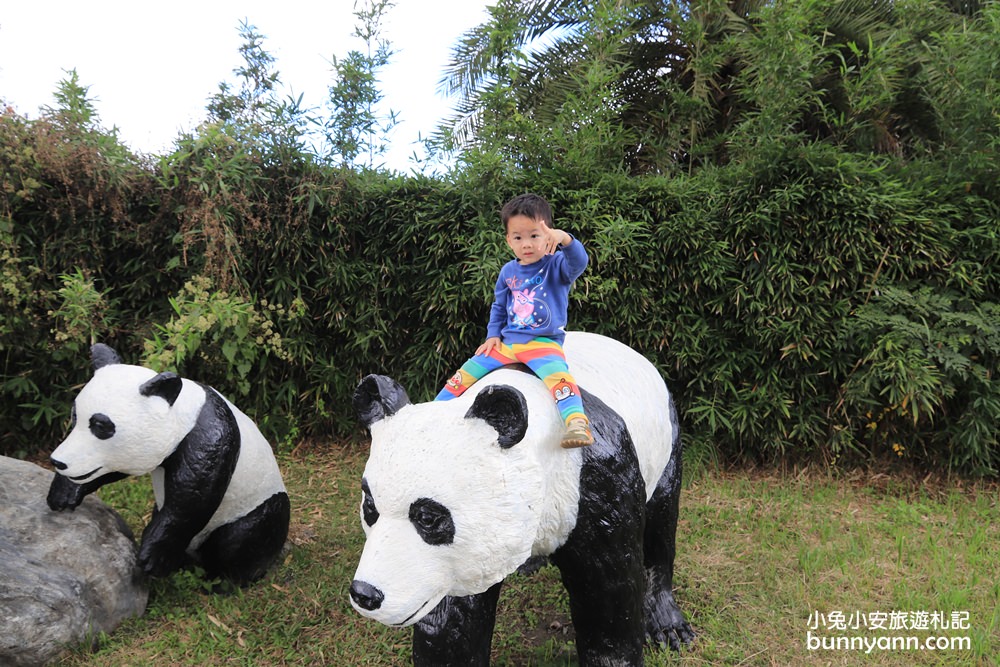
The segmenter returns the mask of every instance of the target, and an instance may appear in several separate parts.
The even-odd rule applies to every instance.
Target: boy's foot
[[[594,443],[594,439],[586,420],[582,419],[573,419],[567,425],[562,437],[561,442],[562,448],[575,448],[588,446]]]

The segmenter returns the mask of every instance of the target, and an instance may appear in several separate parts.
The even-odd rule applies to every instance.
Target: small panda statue
[[[143,367],[123,364],[114,349],[99,343],[90,349],[94,374],[75,399],[71,432],[50,456],[56,471],[46,499],[51,510],[74,509],[84,497],[102,486],[131,475],[151,474],[155,499],[153,515],[143,532],[137,562],[149,576],[164,576],[192,562],[203,567],[208,578],[222,578],[242,587],[262,577],[278,556],[286,540],[290,518],[290,504],[273,451],[252,420],[213,389],[169,372],[158,373]]]
[[[568,332],[563,346],[581,391],[596,443],[588,447],[568,450],[559,446],[563,422],[545,386],[532,374],[509,368],[494,371],[453,401],[411,404],[403,387],[390,378],[373,374],[362,380],[354,395],[354,407],[371,434],[370,455],[363,473],[361,515],[366,541],[350,590],[351,603],[360,614],[393,627],[413,626],[413,660],[416,665],[488,665],[501,581],[525,563],[548,559],[558,567],[568,593],[580,665],[642,665],[644,642],[678,648],[695,636],[674,599],[672,585],[681,473],[681,448],[676,409],[658,370],[636,351],[613,339],[582,332]]]

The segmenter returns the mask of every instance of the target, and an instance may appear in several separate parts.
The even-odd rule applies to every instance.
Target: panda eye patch
[[[366,480],[362,480],[362,489],[363,493],[362,512],[365,523],[370,527],[376,523],[379,517],[378,511]]]
[[[453,543],[455,534],[455,526],[450,512],[446,507],[431,499],[421,498],[412,503],[409,509],[409,518],[420,536],[429,545],[441,545]]]
[[[95,413],[90,417],[89,424],[89,428],[93,435],[99,439],[103,440],[111,438],[115,433],[115,423],[107,416],[100,413]]]

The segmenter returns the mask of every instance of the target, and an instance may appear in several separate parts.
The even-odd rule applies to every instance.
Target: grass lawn
[[[828,473],[824,471],[727,472],[689,466],[682,495],[675,579],[676,597],[698,635],[693,645],[679,654],[647,649],[646,665],[995,665],[1000,645],[1000,484],[867,473]],[[361,618],[348,604],[348,589],[364,541],[358,513],[365,448],[356,444],[305,448],[279,457],[292,503],[292,526],[284,560],[263,582],[228,595],[208,594],[202,581],[188,572],[152,582],[148,612],[86,648],[75,649],[60,665],[332,665],[409,665],[411,631],[391,629]],[[529,576],[511,576],[503,589],[493,645],[495,665],[576,665],[573,628],[557,569],[549,566]],[[149,478],[122,481],[98,492],[139,534],[152,504]],[[903,648],[897,643],[912,635],[921,643],[934,636],[965,643],[965,648]],[[876,644],[873,650],[821,647],[839,636]],[[939,611],[948,622],[967,620],[967,629],[941,629]],[[884,629],[864,626],[884,620]]]

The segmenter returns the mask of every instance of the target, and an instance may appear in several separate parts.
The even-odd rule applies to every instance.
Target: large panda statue
[[[137,562],[149,576],[164,576],[191,563],[202,566],[207,576],[244,585],[261,578],[278,556],[286,540],[290,518],[290,504],[273,451],[252,420],[213,389],[168,372],[160,373],[138,366],[123,364],[113,348],[97,343],[91,351],[94,374],[75,399],[71,432],[50,456],[56,472],[46,500],[53,511],[76,508],[88,494],[106,484],[129,476],[151,473],[155,499],[153,515],[143,532]]]
[[[589,333],[569,332],[564,349],[581,391],[596,441],[592,446],[569,450],[560,448],[561,419],[547,388],[532,374],[509,368],[494,371],[453,401],[411,404],[404,389],[388,376],[367,376],[355,391],[354,406],[371,435],[370,457],[363,472],[361,516],[366,542],[350,590],[351,605],[361,614],[393,627],[413,626],[413,658],[416,665],[488,665],[501,581],[528,561],[548,557],[559,569],[568,594],[581,665],[642,665],[644,642],[678,648],[695,637],[673,597],[672,584],[681,472],[681,450],[676,412],[670,395],[656,368],[637,352],[614,340]]]

